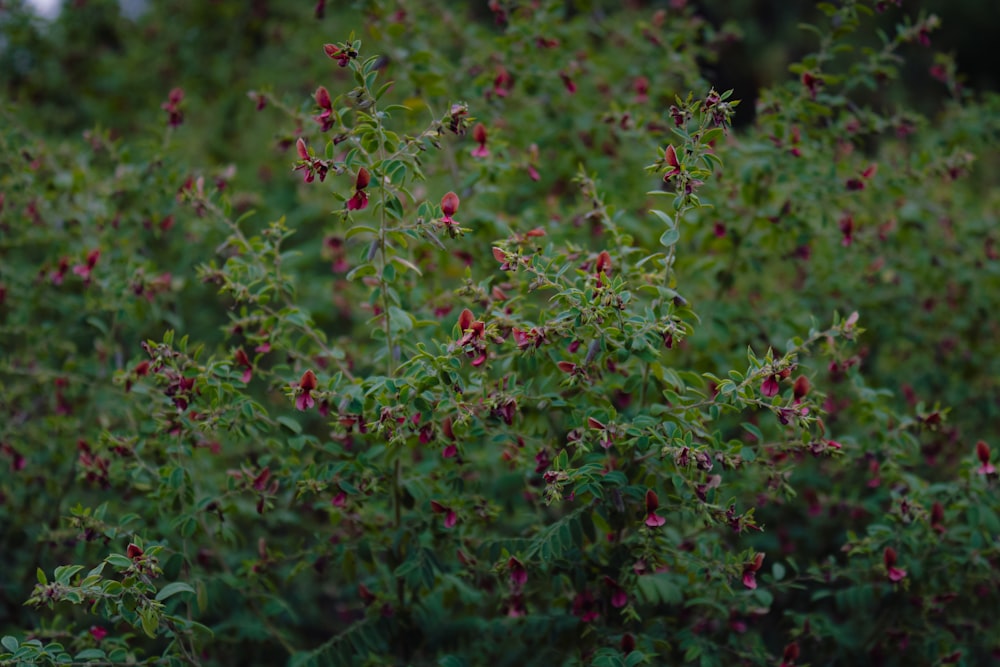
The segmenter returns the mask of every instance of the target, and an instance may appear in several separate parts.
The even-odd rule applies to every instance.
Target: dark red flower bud
[[[991,455],[991,449],[985,441],[979,440],[976,445],[976,453],[981,465],[977,471],[979,474],[988,475],[996,474],[996,470],[990,461]]]
[[[452,217],[458,210],[460,202],[459,197],[453,192],[449,192],[441,199],[441,207],[443,215],[442,222],[450,223],[454,223]]]
[[[800,655],[800,649],[797,642],[793,642],[785,646],[783,653],[783,663],[790,666],[794,661],[798,659]]]
[[[796,380],[793,387],[793,395],[796,400],[803,398],[808,394],[811,388],[810,382],[806,376],[799,376]]]
[[[320,86],[316,91],[314,95],[317,105],[321,108],[327,110],[332,110],[332,101],[329,92],[324,86]]]
[[[133,543],[129,543],[126,554],[131,560],[136,560],[142,557],[145,551]]]
[[[360,190],[367,188],[370,182],[370,175],[367,169],[361,166],[356,177],[355,189]]]
[[[665,150],[665,160],[668,165],[672,167],[679,167],[679,161],[678,161],[675,148],[671,145],[668,145]]]
[[[599,255],[595,263],[595,273],[599,275],[602,273],[606,274],[610,273],[611,265],[611,259],[609,253],[606,251],[602,251]]]
[[[299,382],[299,388],[305,391],[310,391],[316,389],[318,386],[317,376],[310,370],[308,370],[303,373]]]

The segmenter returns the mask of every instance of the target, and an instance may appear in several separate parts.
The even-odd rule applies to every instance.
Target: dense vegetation
[[[896,1],[822,3],[788,42],[791,62],[750,64],[768,29],[740,2],[730,24],[718,3],[452,2],[275,3],[267,0],[157,3],[129,19],[111,1],[73,1],[48,25],[8,1],[0,16],[0,352],[0,664],[308,665],[985,664],[1000,657],[992,621],[1000,601],[1000,529],[995,426],[1000,409],[999,96],[968,84],[952,55],[935,50],[940,17]],[[747,83],[746,67],[764,87],[728,90],[719,78]]]

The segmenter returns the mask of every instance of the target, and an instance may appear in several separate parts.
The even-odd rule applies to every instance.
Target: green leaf
[[[105,559],[108,563],[115,567],[124,569],[132,566],[132,561],[127,556],[119,554],[111,554]]]
[[[61,584],[68,585],[70,582],[73,575],[84,569],[84,566],[80,565],[72,565],[68,566],[59,566],[55,568],[54,575],[55,581]]]
[[[89,648],[81,651],[75,655],[73,659],[76,661],[93,660],[105,660],[107,656],[104,650],[96,648]]]
[[[140,613],[142,629],[150,638],[155,638],[159,622],[155,612],[147,609]]]
[[[374,275],[378,272],[376,268],[373,264],[363,264],[351,270],[346,276],[347,281],[352,281],[356,279]]]
[[[417,274],[417,275],[422,277],[423,275],[418,267],[408,260],[398,256],[391,256],[390,261],[399,265],[405,269],[411,270]]]
[[[184,592],[189,593],[195,593],[195,589],[187,583],[183,582],[173,582],[166,585],[159,591],[155,597],[156,601],[162,601],[178,593]]]
[[[649,213],[651,213],[660,219],[668,228],[672,228],[676,226],[674,221],[668,214],[663,211],[655,209],[650,209]]]
[[[298,421],[286,416],[279,416],[276,420],[290,431],[297,435],[301,433],[302,427]]]
[[[5,636],[0,639],[0,643],[4,648],[12,653],[18,650],[19,645],[18,641],[15,637],[11,636]]]
[[[658,240],[660,244],[668,248],[673,246],[680,240],[680,231],[675,227],[665,230]]]
[[[758,427],[754,425],[747,422],[740,424],[744,429],[750,433],[756,438],[757,442],[763,442],[764,438],[762,433]]]

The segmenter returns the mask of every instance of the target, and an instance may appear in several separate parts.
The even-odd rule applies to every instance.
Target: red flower
[[[475,321],[473,315],[469,309],[464,309],[460,314],[458,322],[460,330],[464,333],[457,343],[460,345],[465,345],[481,338],[484,334],[485,326],[482,321]]]
[[[816,98],[818,91],[824,84],[823,78],[810,72],[804,72],[801,76],[801,82],[808,90],[812,99]]]
[[[604,578],[605,584],[611,588],[611,603],[614,608],[621,608],[627,605],[628,601],[628,597],[625,589],[618,584],[619,583],[610,577],[606,576]]]
[[[603,251],[599,254],[595,264],[595,274],[599,276],[601,274],[609,274],[611,270],[611,259],[609,254],[607,251]]]
[[[510,579],[512,586],[515,590],[519,590],[527,583],[527,572],[523,564],[516,557],[510,557],[508,561],[508,568],[510,572]]]
[[[100,257],[101,251],[98,249],[94,249],[88,254],[84,264],[77,265],[73,269],[73,273],[82,277],[85,283],[89,284],[92,271]]]
[[[498,67],[496,73],[493,83],[492,93],[499,97],[507,97],[514,84],[514,79],[504,67]]]
[[[368,194],[364,191],[355,191],[352,197],[347,201],[346,208],[349,210],[362,210],[367,207],[368,199]]]
[[[681,175],[681,169],[680,164],[673,146],[668,144],[664,153],[664,158],[666,165],[670,168],[662,179],[667,182],[677,175]]]
[[[560,76],[566,89],[569,94],[575,94],[577,88],[575,83],[567,72],[560,72],[559,76]]]
[[[99,626],[94,625],[90,627],[89,631],[92,637],[98,642],[104,639],[108,634],[107,630]]]
[[[490,153],[486,145],[487,141],[487,131],[485,127],[482,123],[477,123],[473,130],[473,139],[479,144],[477,148],[473,150],[471,154],[475,157],[487,157]]]
[[[778,375],[774,374],[770,374],[763,382],[761,387],[761,391],[764,396],[769,398],[775,396],[779,391]]]
[[[129,558],[133,560],[137,560],[143,556],[144,552],[140,547],[133,543],[130,543],[127,548],[126,554]]]
[[[936,531],[943,534],[947,529],[944,524],[944,509],[940,502],[935,502],[931,508],[930,521],[930,526]]]
[[[316,90],[314,96],[315,100],[321,111],[320,115],[314,116],[314,120],[321,125],[321,131],[326,132],[330,130],[333,126],[335,121],[331,98],[328,91],[325,87],[321,86]]]
[[[172,127],[176,127],[183,123],[183,111],[179,108],[184,97],[184,92],[182,88],[176,87],[169,92],[167,102],[163,103],[160,107],[168,113],[168,124]]]
[[[756,573],[761,567],[765,556],[763,553],[757,553],[755,556],[753,561],[744,565],[743,570],[742,581],[745,587],[752,590],[757,588]]]
[[[990,447],[983,441],[981,440],[976,443],[976,454],[981,464],[977,471],[978,474],[985,475],[991,475],[996,474],[996,469],[990,461],[991,455]]]
[[[298,410],[303,411],[313,407],[316,402],[310,393],[318,387],[318,382],[315,374],[311,370],[307,370],[303,374],[298,384],[296,406]]]
[[[793,387],[793,396],[796,402],[798,402],[808,394],[811,388],[810,382],[806,376],[799,376],[796,380]]]
[[[368,194],[366,189],[370,182],[370,173],[363,167],[361,167],[356,177],[355,187],[353,196],[349,199],[346,205],[348,210],[362,210],[367,206],[368,200]]]
[[[636,104],[642,104],[648,101],[649,81],[645,76],[640,76],[633,80],[633,89],[636,95],[635,100]]]
[[[897,555],[895,551],[892,547],[886,547],[884,551],[883,558],[884,564],[886,568],[888,577],[891,582],[899,582],[907,576],[906,571],[899,568],[895,567],[897,560]]]
[[[452,528],[457,522],[457,515],[455,511],[443,505],[436,501],[431,501],[431,505],[432,511],[436,514],[445,514],[444,525],[445,528]]]
[[[793,667],[795,662],[800,657],[800,650],[797,642],[792,642],[784,647],[782,659],[781,667]]]
[[[592,595],[589,591],[585,591],[575,596],[572,603],[572,613],[586,623],[593,622],[599,618],[599,613],[596,602]]]
[[[444,223],[450,225],[458,224],[452,217],[458,210],[460,202],[459,197],[453,192],[449,192],[441,199],[441,207],[443,216],[440,220]]]
[[[252,373],[253,369],[252,364],[245,352],[242,348],[238,348],[235,354],[235,359],[236,363],[245,368],[244,372],[241,379],[244,384],[249,383],[252,377]]]
[[[645,498],[646,515],[645,522],[647,526],[654,528],[662,526],[666,523],[665,519],[657,514],[656,511],[659,507],[657,494],[651,489],[648,489]]]
[[[342,48],[333,44],[324,44],[324,51],[329,58],[337,60],[340,67],[346,67],[351,60],[357,57],[358,53],[350,48]]]

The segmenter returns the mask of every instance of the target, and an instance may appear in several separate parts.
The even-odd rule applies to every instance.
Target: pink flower
[[[102,640],[106,637],[108,633],[106,629],[99,626],[94,625],[90,627],[89,631],[92,637],[98,642]]]
[[[486,145],[487,143],[487,131],[485,127],[482,123],[477,123],[473,130],[473,139],[479,144],[477,148],[473,150],[471,154],[475,157],[488,157],[490,153]]]
[[[775,396],[779,391],[778,375],[774,374],[770,374],[763,382],[761,386],[761,391],[764,396],[769,398]]]
[[[897,555],[895,551],[892,547],[886,547],[884,551],[883,558],[889,580],[894,583],[902,580],[907,576],[907,572],[899,568],[895,567],[897,560]]]
[[[101,251],[98,249],[93,249],[87,256],[85,263],[73,267],[73,273],[82,277],[85,283],[89,284],[91,279],[91,273],[100,257]]]
[[[599,613],[596,602],[592,594],[587,590],[575,596],[572,603],[572,613],[586,623],[593,622],[599,618]]]
[[[510,579],[512,586],[515,590],[519,590],[527,583],[527,572],[523,564],[515,557],[510,557],[508,561],[508,566]]]
[[[444,514],[445,516],[443,524],[445,528],[451,528],[455,526],[457,522],[457,515],[455,511],[443,505],[436,501],[431,501],[431,505],[432,511],[436,514]]]
[[[651,489],[648,489],[645,498],[646,516],[645,525],[652,528],[663,526],[666,522],[664,517],[659,516],[656,512],[659,506],[657,494]]]
[[[303,411],[313,407],[316,402],[310,393],[318,387],[318,381],[313,371],[307,369],[302,376],[298,384],[296,406],[298,410]]]

